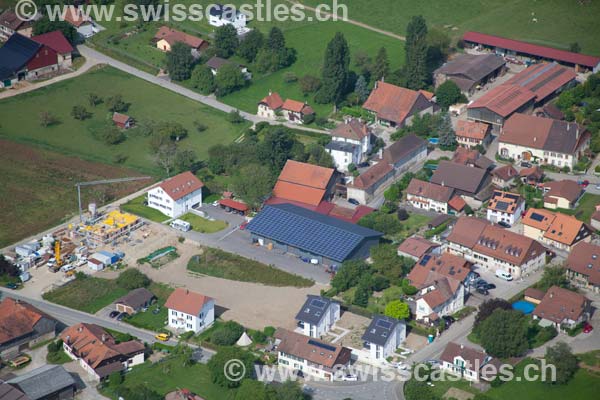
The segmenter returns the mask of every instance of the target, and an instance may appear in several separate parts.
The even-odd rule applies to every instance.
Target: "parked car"
[[[116,318],[117,321],[120,321],[124,319],[128,314],[124,312],[123,312],[119,314],[118,315]]]
[[[241,223],[239,227],[240,230],[245,230],[248,224],[248,221],[245,221]]]
[[[491,290],[496,288],[496,285],[492,283],[488,283],[486,282],[477,286],[479,289],[480,287],[485,289],[487,290]]]
[[[526,161],[522,161],[520,165],[521,167],[526,168],[531,168],[532,166],[532,164]]]
[[[583,333],[587,334],[592,332],[593,328],[593,326],[587,322],[585,322],[583,326]]]
[[[583,180],[578,182],[583,188],[586,188],[590,184],[589,180]]]
[[[109,318],[113,318],[117,317],[120,313],[119,311],[113,310],[115,311],[111,311],[109,315]]]
[[[353,382],[358,381],[358,379],[357,375],[351,374],[347,374],[342,377],[343,382],[344,381],[348,381]]]
[[[489,293],[487,289],[483,287],[478,287],[477,286],[476,291],[479,293],[485,296],[487,296]]]
[[[348,198],[348,202],[351,204],[355,205],[359,205],[361,203],[357,202],[359,201],[353,198]]]
[[[498,225],[505,228],[509,228],[512,226],[506,222],[502,221],[500,221],[496,223],[498,224]]]
[[[15,283],[8,283],[4,286],[9,289],[13,289],[13,290],[18,288],[18,285]]]
[[[357,167],[362,168],[369,167],[370,165],[370,163],[368,162],[363,162],[357,165],[359,166]]]
[[[167,333],[157,333],[159,334],[155,335],[155,338],[160,341],[168,341],[170,337],[171,336]]]
[[[212,206],[219,206],[219,202],[218,201],[214,201],[212,204]]]
[[[500,269],[499,269],[497,270],[496,271],[496,276],[507,281],[512,281],[513,279],[512,275],[509,273]]]

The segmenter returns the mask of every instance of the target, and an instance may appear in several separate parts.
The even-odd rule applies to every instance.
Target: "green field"
[[[108,67],[85,74],[78,78],[60,82],[45,88],[0,101],[0,138],[4,138],[45,147],[82,158],[111,164],[122,160],[122,165],[147,173],[158,175],[165,174],[156,165],[149,148],[150,138],[142,135],[137,128],[130,130],[125,141],[116,145],[107,145],[93,137],[93,131],[105,128],[110,123],[111,114],[103,103],[91,108],[86,100],[88,93],[94,93],[104,98],[121,93],[125,102],[130,103],[128,114],[138,121],[178,122],[188,130],[188,137],[179,142],[180,149],[193,149],[201,159],[206,157],[208,148],[215,144],[231,142],[241,135],[247,124],[231,124],[225,120],[225,114],[120,71]],[[91,118],[84,121],[75,120],[71,115],[73,105],[83,105],[94,114]],[[48,110],[59,119],[60,123],[43,128],[40,124],[38,114]],[[193,124],[197,120],[209,127],[199,134]]]
[[[78,278],[65,285],[43,294],[43,298],[48,301],[59,304],[64,306],[93,314],[112,303],[129,292],[125,289],[121,288],[116,285],[113,280],[92,277],[88,277],[83,279]]]
[[[188,222],[192,225],[192,230],[197,231],[203,233],[214,233],[222,230],[226,228],[228,224],[224,221],[219,220],[211,221],[207,219],[192,213],[188,213],[178,218]]]
[[[558,211],[566,214],[573,215],[578,219],[586,223],[590,223],[591,217],[595,210],[596,205],[600,204],[600,195],[594,195],[589,193],[585,193],[580,199],[578,203],[576,208],[572,210],[559,209]]]
[[[146,195],[144,194],[137,197],[120,206],[122,210],[139,216],[148,219],[152,221],[161,223],[171,218],[170,217],[153,208],[143,205],[146,199]]]
[[[453,0],[449,1],[429,0],[418,1],[406,0],[379,0],[375,2],[368,0],[338,0],[338,3],[348,5],[348,18],[405,36],[407,23],[413,15],[424,15],[429,27],[434,27],[442,30],[457,39],[466,31],[472,30],[564,49],[568,49],[570,44],[578,41],[584,54],[600,55],[600,25],[597,20],[600,13],[600,1],[540,0]],[[322,3],[331,4],[333,0],[299,0],[303,3],[312,6]],[[532,21],[537,17],[537,22]]]

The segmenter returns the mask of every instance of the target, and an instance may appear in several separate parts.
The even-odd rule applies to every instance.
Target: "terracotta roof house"
[[[508,192],[495,190],[488,203],[486,219],[493,223],[503,222],[512,226],[521,218],[521,216],[525,211],[525,200],[517,193]]]
[[[374,114],[376,123],[386,126],[399,127],[410,125],[412,117],[416,114],[434,113],[434,105],[423,93],[400,87],[381,81],[377,81],[371,93],[362,107],[373,114]]]
[[[470,95],[488,82],[503,74],[506,62],[501,56],[494,54],[477,55],[464,53],[457,56],[447,62],[439,68],[434,71],[435,86],[437,87],[447,80],[453,81],[460,89],[463,94]]]
[[[18,355],[20,351],[41,342],[54,338],[56,334],[57,321],[28,303],[8,297],[5,297],[0,303],[0,356],[4,359],[10,359]]]
[[[0,41],[5,41],[16,32],[24,36],[29,37],[32,35],[32,31],[33,25],[35,21],[26,21],[21,19],[14,10],[10,9],[6,9],[0,15]]]
[[[273,189],[272,196],[278,198],[317,206],[323,201],[332,197],[336,179],[333,169],[296,161],[292,160],[288,160],[284,166]]]
[[[122,129],[127,129],[131,128],[134,124],[134,120],[129,116],[121,113],[115,112],[114,113],[112,118],[114,125]]]
[[[469,381],[479,382],[481,378],[486,379],[482,374],[482,367],[491,361],[492,357],[487,355],[485,352],[453,342],[449,342],[446,346],[440,358],[441,364],[441,369],[448,372],[461,377]]]
[[[458,120],[456,127],[456,139],[459,145],[468,148],[475,147],[479,145],[485,148],[490,142],[492,138],[490,125],[482,122],[471,121],[467,120]]]
[[[61,31],[58,30],[31,37],[31,39],[39,43],[47,46],[57,53],[59,67],[64,68],[69,68],[72,64],[72,55],[74,48],[65,37]]]
[[[487,200],[491,195],[491,176],[486,169],[475,168],[448,161],[440,161],[437,168],[430,180],[431,183],[449,187],[455,189],[455,194],[460,196],[473,207],[479,207],[483,201]]]
[[[541,290],[531,287],[530,287],[525,290],[523,294],[524,296],[524,300],[528,301],[536,305],[540,303],[543,298],[545,294],[545,292]]]
[[[148,206],[155,209],[172,218],[176,218],[194,208],[202,205],[202,190],[204,183],[197,178],[192,172],[186,171],[161,182],[148,191],[147,196]]]
[[[165,26],[161,26],[152,40],[156,43],[156,47],[161,50],[166,52],[170,52],[172,47],[175,43],[182,43],[188,46],[194,51],[199,52],[204,50],[209,46],[208,42],[202,39],[174,29]]]
[[[412,258],[416,261],[422,257],[426,254],[433,253],[438,251],[440,247],[439,245],[421,237],[417,236],[413,236],[406,239],[398,246],[397,250],[397,254],[400,256]]]
[[[551,209],[573,209],[584,191],[578,183],[569,179],[549,182],[543,184],[545,194],[544,197],[544,207]]]
[[[145,308],[149,307],[156,298],[156,296],[146,288],[138,288],[129,292],[129,293],[115,301],[115,307],[116,311],[128,313],[130,315],[134,314]]]
[[[600,246],[585,242],[581,242],[573,246],[565,263],[565,267],[567,272],[567,276],[572,284],[594,291],[596,293],[600,293]]]
[[[449,213],[450,210],[448,204],[450,200],[454,195],[455,190],[453,188],[446,186],[442,186],[434,183],[428,182],[415,178],[413,178],[406,189],[406,196],[407,202],[415,208],[433,211],[440,213]]]
[[[332,156],[337,169],[343,172],[347,171],[350,164],[358,165],[366,160],[368,155],[372,148],[372,144],[374,141],[374,136],[369,126],[360,119],[352,118],[346,118],[344,122],[336,126],[331,132],[331,141],[325,147],[326,151]]]
[[[192,331],[196,333],[202,332],[213,324],[215,318],[214,314],[215,300],[212,298],[184,288],[177,288],[171,294],[165,303],[165,306],[168,310],[168,326],[173,329],[180,331]]]
[[[95,26],[94,23],[89,16],[86,17],[78,7],[71,5],[65,11],[63,16],[63,20],[73,26],[80,35],[85,38],[89,38],[99,31]]]
[[[536,165],[528,168],[524,168],[519,171],[519,177],[521,178],[522,182],[530,185],[537,186],[543,179],[544,175],[543,170],[538,166]]]
[[[502,189],[512,187],[515,183],[515,178],[519,177],[519,172],[510,164],[498,167],[491,172],[493,185],[497,187]]]
[[[589,319],[591,311],[591,301],[584,296],[575,292],[556,286],[552,286],[546,293],[541,301],[532,313],[535,319],[540,319],[540,326],[553,326],[560,330],[564,328],[573,328],[578,324]]]
[[[81,366],[89,375],[95,379],[100,380],[108,376],[113,372],[120,371],[143,363],[145,348],[141,342],[134,340],[123,342],[117,344],[114,338],[100,326],[94,324],[80,323],[69,327],[61,333],[60,337],[63,342],[63,348],[67,354],[72,358],[79,361]]]
[[[503,55],[545,60],[553,60],[569,66],[574,66],[578,71],[580,68],[592,70],[596,69],[600,64],[600,57],[586,55],[520,41],[473,31],[468,31],[463,36],[463,40],[470,46],[481,46],[489,48]]]
[[[305,117],[315,114],[314,110],[305,102],[301,102],[294,100],[290,99],[286,99],[283,104],[281,108],[283,116],[289,123],[303,124]]]
[[[278,353],[278,363],[281,367],[293,369],[293,370],[300,369],[303,373],[318,377],[327,380],[333,380],[334,376],[334,366],[345,366],[350,363],[351,353],[351,349],[337,345],[324,342],[318,339],[303,335],[282,328],[278,328],[275,334],[276,342],[275,347]]]
[[[529,208],[522,220],[524,228],[523,232],[525,236],[538,240],[549,245],[560,249],[569,251],[577,243],[581,241],[589,242],[591,239],[592,229],[586,224],[572,216],[557,212],[553,212],[543,209]]]
[[[541,268],[545,263],[546,249],[542,244],[526,236],[521,235],[492,224],[487,220],[471,217],[460,217],[457,221],[447,238],[448,246],[447,250],[453,254],[459,255],[472,262],[493,272],[500,270],[510,273],[513,277],[518,278],[524,273]]]
[[[506,121],[503,130],[499,137],[499,144],[498,153],[501,157],[515,160],[536,161],[542,164],[552,165],[561,168],[566,167],[572,169],[589,146],[591,138],[589,131],[573,122],[555,120],[547,118],[524,114],[515,114]]]
[[[481,154],[478,150],[474,149],[470,149],[466,147],[458,147],[455,151],[452,160],[452,162],[459,164],[491,171],[494,166],[494,162]]]
[[[416,299],[416,319],[428,322],[432,322],[443,316],[452,314],[464,306],[464,299],[466,290],[465,283],[471,271],[472,264],[462,257],[448,253],[443,253],[439,255],[423,255],[407,276],[408,281],[419,290]]]
[[[258,108],[257,115],[264,118],[276,119],[278,113],[283,105],[283,101],[280,95],[276,92],[272,92],[270,91],[268,95],[263,98],[258,104]]]
[[[469,120],[486,123],[492,125],[492,131],[496,133],[500,131],[506,120],[513,114],[519,112],[526,112],[532,110],[535,102],[535,93],[518,85],[504,84],[493,88],[476,100],[467,106],[467,116]]]

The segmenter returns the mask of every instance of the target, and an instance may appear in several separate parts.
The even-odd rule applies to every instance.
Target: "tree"
[[[224,96],[237,90],[238,90],[244,86],[246,82],[242,73],[240,69],[237,65],[232,63],[229,63],[222,66],[219,70],[219,72],[216,76],[215,81],[217,89],[215,93],[219,96]]]
[[[432,391],[431,387],[427,385],[425,381],[422,381],[414,379],[409,379],[406,383],[404,387],[404,395],[406,400],[439,400],[440,398]]]
[[[265,166],[257,164],[251,164],[241,167],[232,178],[232,189],[239,197],[243,199],[246,204],[253,208],[259,207],[272,190],[273,180],[272,174],[269,168]]]
[[[65,21],[52,21],[46,16],[45,16],[34,23],[33,30],[34,35],[39,35],[57,30],[61,32],[69,42],[73,44],[76,42],[78,35],[76,29],[72,25]]]
[[[216,51],[216,55],[223,58],[228,58],[233,55],[236,51],[238,47],[239,43],[236,29],[231,24],[227,24],[222,26],[215,29],[215,35],[214,44]]]
[[[195,151],[190,149],[185,149],[181,150],[178,150],[175,157],[174,165],[176,170],[180,172],[187,171],[193,167],[197,160],[197,155]]]
[[[409,89],[420,89],[424,87],[427,81],[427,52],[428,48],[427,41],[427,34],[428,32],[425,19],[421,16],[413,16],[407,27],[405,50],[406,48],[406,78]]]
[[[278,126],[268,130],[259,146],[257,155],[259,160],[269,166],[274,175],[279,173],[288,159],[297,159],[304,155],[304,149],[301,143],[296,140],[295,134],[282,127]]]
[[[254,61],[259,51],[262,47],[264,43],[264,36],[260,30],[256,29],[252,29],[251,31],[247,33],[244,37],[239,43],[237,50],[237,54],[248,62],[250,63]]]
[[[528,325],[526,318],[521,312],[514,310],[509,310],[495,309],[489,317],[479,324],[477,330],[482,346],[490,356],[501,358],[515,357],[523,355],[529,346],[527,337]]]
[[[207,365],[213,382],[223,387],[230,388],[235,388],[240,386],[240,381],[236,381],[229,379],[225,372],[226,371],[226,367],[231,360],[238,360],[242,362],[238,369],[232,369],[228,374],[236,374],[240,372],[241,378],[250,378],[251,376],[253,364],[253,356],[250,354],[240,349],[233,347],[226,347],[219,350],[209,361]]]
[[[360,75],[356,81],[354,91],[358,97],[359,102],[362,103],[366,101],[370,93],[366,80],[364,76],[365,75]]]
[[[554,381],[547,380],[546,383],[566,384],[574,375],[578,368],[578,361],[576,356],[572,352],[570,347],[566,343],[561,341],[547,348],[545,358],[548,364],[554,365],[556,368],[556,380]]]
[[[202,94],[207,95],[215,91],[216,87],[215,78],[210,68],[204,65],[197,65],[194,69],[192,73],[191,80],[193,87],[197,88]]]
[[[211,338],[211,343],[218,345],[225,346],[229,346],[233,345],[237,342],[244,332],[244,327],[234,321],[228,321],[213,331]]]
[[[382,46],[379,50],[372,67],[372,76],[373,80],[380,80],[385,77],[390,73],[390,65],[388,57],[386,48]]]
[[[178,42],[171,46],[171,51],[166,53],[166,65],[170,78],[177,81],[181,81],[189,79],[191,76],[195,61],[189,46],[181,42]]]
[[[57,124],[59,121],[57,117],[55,115],[48,111],[42,111],[39,115],[40,124],[42,127],[46,127]]]
[[[569,51],[576,53],[580,53],[581,52],[581,48],[578,42],[572,42],[569,47]]]
[[[92,113],[88,112],[86,108],[80,105],[77,105],[72,108],[71,115],[76,119],[80,120],[84,120],[91,117]]]
[[[129,105],[129,104],[124,101],[122,95],[118,94],[106,98],[105,102],[107,107],[109,111],[114,112],[119,112],[119,113],[128,111]]]
[[[331,281],[330,285],[339,292],[345,291],[352,287],[357,285],[361,275],[370,273],[370,266],[363,261],[357,260],[344,261],[341,266]]]
[[[354,55],[354,65],[358,70],[361,75],[371,76],[372,60],[368,53],[363,50],[358,50]]]
[[[401,282],[401,278],[407,274],[411,270],[414,265],[414,261],[412,259],[400,256],[397,253],[397,246],[390,243],[382,243],[371,248],[370,255],[372,262],[372,266],[374,271],[381,274],[389,279],[391,283],[398,284]]]
[[[20,272],[19,268],[15,265],[8,261],[4,256],[5,255],[0,254],[0,276],[16,277],[19,276]]]
[[[101,97],[94,93],[89,93],[87,96],[88,104],[92,107],[94,107],[99,104],[103,101]]]
[[[174,168],[178,150],[176,144],[172,142],[168,142],[159,146],[155,154],[155,160],[158,166],[164,169],[167,176],[169,176]]]
[[[555,286],[566,288],[569,286],[569,282],[566,276],[566,271],[564,267],[559,265],[554,266],[548,266],[544,269],[542,277],[535,287],[543,291],[547,291],[550,287]]]
[[[474,322],[474,327],[476,327],[493,313],[493,311],[497,309],[510,310],[512,309],[512,305],[507,301],[503,299],[499,298],[492,298],[494,299],[485,300],[479,307],[478,313],[476,314]]]
[[[371,281],[371,277],[366,274],[361,276],[354,295],[353,304],[363,307],[365,307],[368,305],[368,301],[370,297],[372,292]]]
[[[409,217],[409,213],[405,210],[407,209],[399,208],[397,212],[397,216],[400,221],[404,221],[408,219]]]
[[[388,303],[385,307],[385,311],[384,313],[386,316],[401,320],[409,318],[410,314],[410,310],[408,304],[405,303],[399,300],[395,300]]]
[[[395,215],[389,214],[384,213],[380,211],[376,211],[367,215],[366,215],[359,220],[358,224],[362,226],[382,232],[387,235],[391,235],[399,232],[403,229],[402,225]]]
[[[137,269],[133,268],[130,268],[120,273],[116,280],[116,284],[120,287],[129,290],[148,287],[152,282],[146,275]]]
[[[450,80],[446,80],[437,88],[435,93],[436,97],[436,101],[439,106],[444,110],[448,110],[450,106],[458,102],[461,98],[462,94],[459,88],[454,81]]]
[[[456,135],[452,125],[451,119],[449,113],[446,112],[441,115],[439,125],[438,123],[438,128],[439,144],[441,148],[452,148],[456,146]]]
[[[265,384],[259,381],[251,379],[244,379],[235,394],[235,400],[244,400],[248,399],[265,400],[269,400],[269,398]]]
[[[299,84],[302,91],[305,96],[308,94],[316,92],[321,86],[321,80],[317,77],[308,74],[303,76],[299,79]]]
[[[296,60],[296,53],[294,49],[286,47],[285,39],[282,31],[276,27],[272,27],[263,47],[261,48],[256,57],[256,66],[259,72],[265,73],[268,72],[274,72],[284,67],[291,65]]]
[[[122,142],[127,138],[121,129],[113,125],[109,125],[98,131],[95,135],[96,138],[102,141],[107,145],[114,145],[118,144]]]
[[[188,133],[187,129],[177,122],[160,122],[155,128],[155,134],[159,135],[163,137],[171,140],[177,142],[186,137],[187,137]]]
[[[306,150],[308,157],[307,162],[310,164],[316,165],[328,168],[333,168],[334,166],[333,158],[331,156],[325,149],[322,145],[316,143],[312,143],[307,146]]]
[[[288,380],[283,383],[279,385],[270,385],[269,388],[272,394],[270,398],[273,400],[308,400],[299,383],[295,381]]]
[[[245,120],[241,115],[239,111],[240,110],[234,109],[229,112],[227,116],[227,119],[230,123],[237,124],[244,122]]]
[[[332,40],[328,43],[325,54],[322,72],[322,85],[315,98],[315,101],[322,104],[331,103],[338,103],[343,99],[347,89],[349,70],[349,59],[350,57],[349,48],[345,38],[342,33],[337,32]]]

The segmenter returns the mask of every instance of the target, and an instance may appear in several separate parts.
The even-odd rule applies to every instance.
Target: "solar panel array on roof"
[[[331,352],[335,352],[336,351],[336,347],[331,345],[326,344],[312,339],[311,338],[308,342],[308,344],[324,349]]]
[[[431,255],[424,255],[419,263],[419,265],[425,266],[427,264],[431,257]]]
[[[265,237],[338,262],[344,262],[361,244],[366,238],[376,238],[382,236],[382,233],[353,224],[290,204],[279,204],[265,207],[247,226],[247,230],[256,235]]]
[[[544,220],[544,216],[540,214],[533,212],[530,217],[534,220],[540,222]]]
[[[377,327],[378,327],[389,330],[392,326],[391,322],[383,320],[378,320],[377,323]]]
[[[311,306],[321,309],[325,308],[326,302],[323,301],[318,299],[313,299],[310,304],[311,304]]]
[[[502,201],[498,201],[496,204],[496,209],[500,210],[501,211],[505,211],[508,209],[509,205],[509,203]]]
[[[519,200],[520,196],[521,195],[516,194],[508,193],[510,192],[505,192],[503,196],[513,200]]]
[[[399,320],[389,317],[380,315],[376,315],[371,321],[369,326],[363,335],[362,339],[370,343],[376,344],[381,346],[385,346],[388,340],[392,335],[397,325],[402,324]]]

